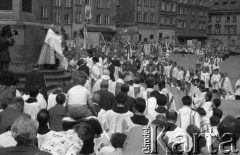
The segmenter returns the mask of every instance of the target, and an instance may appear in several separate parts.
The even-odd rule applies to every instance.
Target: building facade
[[[102,32],[107,39],[110,33],[111,36],[116,29],[114,20],[116,16],[116,0],[39,0],[39,5],[37,5],[38,13],[37,17],[40,23],[44,25],[47,30],[50,24],[54,24],[59,32],[63,27],[70,38],[75,37],[80,34],[80,32],[83,28],[85,22],[87,23],[87,27],[92,31]],[[90,17],[91,19],[86,20],[85,9],[86,7],[90,8],[91,12]]]
[[[189,40],[196,39],[200,41],[203,41],[208,38],[207,33],[208,11],[209,11],[208,2],[207,0],[178,0],[177,3],[177,9],[176,36],[176,41],[179,43],[186,43],[188,39]]]
[[[144,41],[157,40],[158,38],[158,18],[159,14],[158,12],[159,8],[159,4],[160,4],[158,0],[118,0],[117,3],[117,21],[116,23],[117,29],[128,29],[137,31],[139,34],[139,41]]]
[[[209,3],[210,7],[208,26],[208,30],[209,38],[213,39],[217,39],[219,40],[226,45],[231,46],[240,46],[240,1],[238,0],[217,0],[219,1],[214,0]]]

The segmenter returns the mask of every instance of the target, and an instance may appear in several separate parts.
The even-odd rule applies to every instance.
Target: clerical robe
[[[110,78],[110,76],[106,75],[102,75],[100,79],[97,80],[92,89],[92,91],[93,93],[100,90],[102,88],[100,86],[102,81],[105,80],[107,80],[109,85],[108,90],[108,91],[112,93],[115,91],[112,90],[112,86],[113,82]]]

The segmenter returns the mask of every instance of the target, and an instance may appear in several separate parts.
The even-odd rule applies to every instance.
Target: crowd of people
[[[102,53],[95,55],[90,51],[87,58],[77,58],[72,59],[71,81],[59,83],[58,87],[47,94],[44,80],[38,80],[34,83],[33,77],[37,79],[41,76],[32,75],[28,77],[26,89],[22,95],[16,88],[17,78],[11,71],[5,71],[0,74],[1,83],[0,88],[0,147],[0,154],[27,154],[81,155],[139,155],[144,153],[145,140],[143,134],[143,128],[148,127],[155,129],[154,133],[165,133],[161,140],[169,147],[162,147],[161,142],[157,143],[155,154],[166,154],[166,150],[175,152],[183,151],[179,154],[209,154],[209,151],[218,149],[221,143],[225,142],[224,149],[234,146],[234,149],[239,149],[238,141],[240,136],[240,118],[229,115],[224,117],[221,108],[221,100],[240,100],[240,79],[236,84],[236,92],[234,93],[227,73],[220,73],[221,58],[214,56],[208,56],[199,60],[194,68],[185,68],[170,60],[145,55],[133,56],[129,59],[123,56],[119,59],[117,55],[106,55]],[[195,135],[200,133],[204,136],[197,142]],[[40,72],[36,64],[34,71]],[[225,143],[233,137],[232,143]],[[178,141],[183,141],[179,145],[175,146]],[[231,133],[230,137],[224,134]],[[217,154],[223,154],[222,150]],[[186,151],[191,149],[195,151]]]

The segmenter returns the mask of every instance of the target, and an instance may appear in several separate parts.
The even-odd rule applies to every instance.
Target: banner
[[[100,34],[99,32],[88,32],[87,40],[86,40],[88,48],[93,48],[97,46],[99,46],[99,42]]]
[[[88,20],[92,19],[92,11],[91,13],[92,9],[91,11],[91,6],[87,6],[89,5],[85,6],[85,19],[89,19]]]

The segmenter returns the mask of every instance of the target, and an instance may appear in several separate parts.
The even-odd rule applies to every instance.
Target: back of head
[[[219,122],[220,122],[220,118],[218,116],[214,115],[210,118],[210,125],[213,126],[218,126]]]
[[[166,113],[166,117],[167,121],[172,121],[176,122],[177,120],[178,115],[176,111],[172,110]]]
[[[99,58],[97,57],[93,57],[92,60],[96,63],[100,62],[99,61]]]
[[[115,149],[118,148],[123,148],[124,143],[127,137],[128,136],[122,133],[115,133],[113,134],[112,135],[110,140],[112,145]]]
[[[33,67],[35,69],[39,69],[40,68],[39,64],[34,64]]]
[[[143,113],[144,113],[144,112],[146,108],[146,102],[143,98],[139,97],[140,98],[137,98],[133,101],[134,107],[138,112]]]
[[[221,100],[217,98],[215,98],[214,100],[213,98],[213,103],[216,108],[218,108],[221,104]]]
[[[223,113],[221,109],[213,109],[213,115],[217,116],[221,119],[223,115]]]
[[[239,127],[240,129],[240,121],[234,117],[230,115],[227,116],[222,120],[218,126],[218,129],[217,127],[219,134],[220,138],[225,141],[232,139],[234,137],[231,137],[231,136],[235,136],[236,140],[237,141],[238,141],[240,134]],[[229,137],[230,136],[224,136],[224,134],[225,134],[228,133],[232,135]]]
[[[125,74],[119,71],[118,74],[118,75],[120,79],[124,79],[125,78]]]
[[[135,76],[134,83],[136,84],[140,84],[141,80],[139,76],[137,76],[136,78]]]
[[[206,112],[202,107],[198,107],[196,110],[199,114],[201,116],[206,116]]]
[[[8,102],[7,100],[8,105],[6,106],[11,107],[13,107],[18,108],[16,109],[22,112],[23,112],[24,106],[24,99],[23,101],[22,97],[16,97],[8,99]]]
[[[206,95],[206,101],[211,101],[212,99],[212,92],[207,92]]]
[[[37,131],[38,127],[38,123],[30,118],[31,117],[25,116],[20,116],[19,118],[15,120],[11,127],[11,132],[13,137],[17,142],[19,144],[23,144],[34,143],[36,139]]]
[[[149,80],[146,82],[147,88],[154,88],[154,81],[153,80]]]
[[[115,98],[117,102],[117,104],[125,105],[125,103],[126,103],[128,98],[126,94],[122,92],[121,92],[115,96]]]
[[[14,85],[19,81],[15,74],[11,71],[2,71],[4,72],[0,72],[0,84],[6,85],[9,86]]]
[[[158,98],[157,97],[160,93],[159,92],[155,90],[156,91],[151,92],[150,95],[152,97]]]
[[[101,99],[100,95],[98,93],[94,93],[92,96],[92,99],[94,103],[100,103]]]
[[[65,103],[66,99],[66,95],[63,93],[59,93],[56,97],[56,102],[59,104],[63,105]]]
[[[104,89],[108,89],[109,85],[108,80],[103,80],[100,85],[101,88]]]
[[[159,94],[156,99],[157,99],[157,102],[158,106],[166,106],[167,102],[167,97],[165,95],[161,94]]]
[[[49,117],[49,113],[46,109],[42,109],[38,112],[37,116],[37,120],[39,123],[39,125],[47,125],[47,124],[49,121],[50,115]]]
[[[103,75],[108,75],[109,76],[110,75],[110,71],[108,69],[104,69],[103,71]]]
[[[130,88],[129,85],[130,84],[125,83],[123,85],[122,83],[121,90],[123,93],[128,93]]]
[[[39,94],[39,89],[37,87],[33,86],[29,88],[29,93],[30,97],[34,98],[38,96],[37,95]]]
[[[200,129],[195,125],[192,124],[188,126],[186,130],[189,135],[193,138],[194,135],[199,134],[200,134]]]
[[[164,89],[166,87],[166,83],[167,82],[163,81],[159,83],[158,86],[160,90]]]
[[[182,101],[183,105],[190,106],[192,103],[192,98],[189,96],[184,96],[182,99]]]
[[[87,80],[88,79],[88,75],[84,72],[79,70],[76,70],[71,73],[71,77],[73,81],[74,84],[79,84],[84,85],[86,81],[79,80],[83,78]]]
[[[99,135],[103,133],[103,130],[100,123],[97,119],[93,118],[91,118],[87,120],[87,123],[90,124],[93,130],[94,134],[95,134]]]
[[[84,121],[81,122],[73,126],[73,128],[78,135],[78,136],[83,142],[89,139],[94,133],[92,126],[88,123]]]

